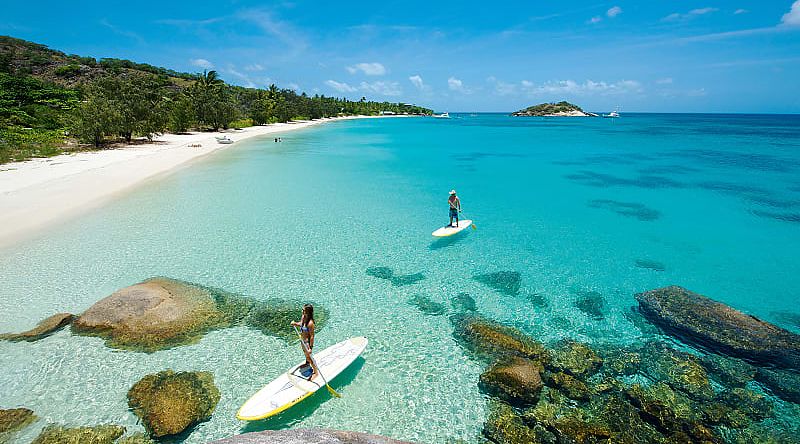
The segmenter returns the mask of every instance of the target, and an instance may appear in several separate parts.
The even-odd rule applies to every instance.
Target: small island
[[[529,107],[525,109],[517,111],[511,114],[513,116],[532,116],[555,117],[597,117],[597,114],[584,111],[582,108],[576,105],[565,101],[562,101],[557,103],[543,103]]]

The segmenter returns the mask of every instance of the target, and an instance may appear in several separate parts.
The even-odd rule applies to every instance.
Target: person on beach
[[[319,372],[314,363],[311,357],[312,351],[314,346],[315,328],[314,320],[313,305],[309,304],[304,304],[302,311],[301,319],[299,322],[295,321],[290,322],[292,326],[299,327],[300,330],[301,344],[302,349],[305,355],[306,361],[301,367],[306,369],[310,366],[312,369],[312,375],[307,379],[311,380],[319,374]]]
[[[451,190],[449,194],[448,202],[449,206],[449,216],[450,220],[449,227],[458,227],[459,217],[459,212],[461,211],[461,207],[460,200],[456,194],[456,190]],[[456,223],[457,224],[453,225],[453,220],[455,219]]]

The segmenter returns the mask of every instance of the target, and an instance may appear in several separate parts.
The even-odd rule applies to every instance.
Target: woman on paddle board
[[[449,194],[448,202],[449,206],[449,213],[450,221],[449,226],[458,228],[459,217],[459,213],[461,210],[460,200],[457,196],[455,190],[451,190]],[[454,218],[456,223],[455,227],[453,224]]]
[[[311,366],[313,371],[309,380],[313,379],[318,374],[318,370],[311,359],[311,355],[314,344],[315,329],[313,309],[313,305],[309,304],[304,304],[302,311],[301,319],[299,322],[295,321],[290,322],[292,326],[299,327],[301,339],[301,346],[305,355],[306,361],[303,367]]]

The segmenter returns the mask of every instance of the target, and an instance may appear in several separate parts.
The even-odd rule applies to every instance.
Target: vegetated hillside
[[[512,113],[513,116],[590,116],[594,114],[584,112],[580,106],[564,101],[554,103],[543,103],[529,107],[525,109]]]
[[[87,149],[86,143],[101,147],[116,141],[130,142],[137,137],[150,138],[165,131],[214,130],[301,119],[311,119],[344,115],[376,115],[384,111],[399,114],[431,114],[432,110],[410,104],[368,101],[363,97],[357,101],[320,95],[311,96],[271,85],[266,89],[246,88],[227,84],[218,77],[215,71],[191,74],[121,59],[99,59],[66,54],[36,43],[0,35],[0,163],[34,157],[55,155],[67,149]]]

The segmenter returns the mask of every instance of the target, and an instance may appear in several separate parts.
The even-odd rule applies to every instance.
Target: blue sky
[[[207,2],[163,1],[4,2],[0,23],[0,33],[42,43],[71,54],[124,58],[188,72],[216,69],[229,83],[261,87],[271,83],[308,92],[356,98],[413,102],[443,111],[511,111],[542,101],[569,100],[595,112],[607,110],[669,112],[747,112],[800,113],[800,0],[739,1],[735,0],[615,1],[428,2],[400,1],[329,2],[317,1],[260,2],[242,0]]]

